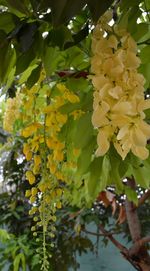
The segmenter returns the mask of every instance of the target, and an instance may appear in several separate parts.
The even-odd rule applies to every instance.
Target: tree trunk
[[[125,205],[126,211],[127,221],[129,228],[131,236],[133,242],[133,246],[129,249],[128,260],[130,260],[137,270],[142,271],[150,271],[150,255],[148,254],[148,250],[144,241],[142,243],[141,231],[141,227],[140,222],[138,216],[137,209],[132,202],[127,199]],[[128,179],[128,183],[127,184],[130,188],[135,189],[135,183],[134,179]]]

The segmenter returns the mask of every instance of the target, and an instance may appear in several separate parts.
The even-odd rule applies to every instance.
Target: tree
[[[31,186],[25,193],[33,206],[30,212],[37,218],[36,226],[32,226],[34,231],[42,225],[43,229],[43,270],[47,270],[48,266],[46,247],[47,232],[49,231],[53,240],[55,229],[56,211],[62,208],[62,205],[68,204],[82,208],[89,206],[95,201],[99,194],[102,201],[111,203],[105,193],[111,189],[117,195],[127,195],[120,212],[120,216],[126,217],[133,244],[129,250],[125,248],[115,240],[113,236],[100,225],[100,229],[103,235],[107,236],[119,249],[125,258],[138,270],[150,270],[150,258],[148,251],[149,236],[142,237],[137,208],[149,198],[149,141],[150,137],[149,114],[149,61],[148,57],[150,48],[149,25],[149,15],[150,5],[148,0],[139,1],[89,1],[40,1],[32,0],[16,1],[7,0],[1,1],[0,26],[1,51],[0,56],[1,66],[0,71],[1,91],[7,98],[4,127],[13,137],[23,144],[23,153],[27,162],[27,166],[25,176]],[[139,186],[145,193],[138,199]]]

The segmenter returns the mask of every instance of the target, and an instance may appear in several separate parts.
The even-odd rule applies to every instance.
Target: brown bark
[[[137,209],[135,209],[133,202],[130,201],[129,202],[127,198],[125,205],[126,211],[127,221],[129,228],[129,229],[133,243],[133,245],[129,250],[129,256],[130,258],[140,271],[150,271],[150,256],[148,253],[147,246],[146,248],[146,243],[149,242],[149,237],[146,237],[142,238],[141,235],[141,227],[140,222],[138,216]],[[127,185],[133,189],[135,189],[135,183],[134,179],[128,179],[128,181]]]
[[[150,242],[150,236],[142,237],[141,231],[141,227],[138,215],[137,208],[136,209],[134,203],[126,199],[125,205],[126,215],[128,225],[132,240],[133,244],[129,249],[128,249],[115,239],[112,233],[104,229],[103,225],[99,225],[100,230],[104,236],[108,237],[108,238],[116,247],[127,261],[129,261],[134,268],[139,271],[150,271],[150,255],[148,254],[147,243]],[[134,189],[136,188],[136,184],[133,178],[128,180],[127,184],[130,188]],[[139,206],[144,203],[144,202],[150,195],[148,190],[145,195],[143,195],[139,202]]]

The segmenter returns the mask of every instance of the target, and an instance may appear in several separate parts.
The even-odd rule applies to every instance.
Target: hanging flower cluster
[[[4,118],[3,122],[3,126],[4,130],[5,130],[10,133],[14,132],[13,131],[14,124],[17,118],[19,118],[19,113],[20,115],[19,109],[21,104],[22,98],[20,92],[17,92],[15,97],[13,98],[8,98],[6,104],[6,109]]]
[[[30,198],[30,202],[35,203],[39,192],[42,193],[41,206],[39,209],[42,217],[43,215],[43,200],[46,207],[47,218],[53,221],[56,219],[54,214],[57,208],[61,208],[61,197],[63,193],[63,189],[61,187],[61,183],[66,181],[63,171],[64,165],[65,164],[64,159],[66,154],[65,143],[59,140],[59,133],[63,125],[67,122],[68,116],[60,112],[60,107],[69,101],[71,103],[76,103],[80,101],[77,95],[70,91],[62,84],[57,84],[57,94],[51,95],[51,90],[45,86],[42,87],[40,82],[30,90],[25,90],[24,100],[22,106],[22,118],[25,124],[25,126],[21,133],[26,140],[23,147],[23,152],[28,162],[31,161],[30,167],[26,172],[26,178],[33,187],[25,193]],[[30,213],[34,213],[35,210],[34,205]],[[51,209],[51,215],[48,214],[48,209]],[[42,107],[38,104],[42,102]]]
[[[74,93],[66,88],[65,84],[58,83],[53,91],[45,81],[46,76],[44,71],[42,71],[38,82],[30,89],[23,87],[17,95],[12,99],[8,99],[4,121],[4,128],[12,132],[15,123],[19,118],[20,128],[20,133],[24,140],[23,148],[23,152],[28,162],[28,168],[25,174],[26,178],[31,186],[31,189],[26,191],[26,195],[29,199],[32,207],[28,214],[34,215],[35,226],[32,227],[33,235],[37,237],[37,230],[39,226],[43,227],[43,245],[40,252],[43,256],[43,269],[48,268],[48,264],[46,248],[46,234],[48,234],[52,239],[55,235],[56,210],[62,208],[62,199],[65,189],[65,182],[68,182],[70,176],[69,171],[73,166],[71,159],[68,161],[67,159],[65,142],[63,142],[58,138],[62,127],[67,122],[69,114],[61,113],[60,108],[67,103],[75,104],[80,101],[78,96]],[[70,113],[74,119],[78,118],[82,113],[80,110],[76,110]],[[78,154],[78,150],[71,150],[73,151],[77,151],[76,158]]]
[[[130,151],[135,155],[144,160],[148,157],[149,153],[148,149],[146,147],[147,141],[150,137],[150,126],[144,121],[145,117],[144,110],[150,108],[150,100],[144,100],[144,86],[145,80],[142,74],[138,73],[137,70],[140,64],[140,60],[137,54],[137,46],[131,35],[124,30],[119,30],[119,28],[115,26],[111,27],[108,23],[112,17],[105,14],[96,26],[93,32],[92,43],[92,50],[93,56],[91,60],[92,82],[95,90],[94,95],[93,112],[92,121],[93,125],[98,131],[97,141],[98,147],[96,152],[97,156],[102,156],[108,152],[111,141],[119,154],[123,160]]]

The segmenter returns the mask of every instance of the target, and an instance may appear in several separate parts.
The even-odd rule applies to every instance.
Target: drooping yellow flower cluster
[[[119,154],[123,160],[130,151],[135,155],[144,160],[148,157],[149,153],[146,147],[147,141],[150,137],[150,126],[144,121],[145,117],[144,110],[150,108],[150,100],[144,100],[144,86],[145,80],[142,74],[138,73],[138,68],[140,64],[140,60],[137,54],[137,46],[131,35],[124,30],[120,30],[115,26],[111,27],[108,23],[110,21],[111,17],[105,15],[99,22],[93,31],[92,48],[93,56],[91,60],[92,82],[95,90],[94,95],[93,112],[92,121],[93,125],[98,131],[97,141],[98,147],[96,152],[97,156],[102,156],[108,152],[111,141]]]
[[[57,84],[53,92],[47,84],[43,84],[43,79],[37,82],[31,89],[24,88],[23,91],[24,95],[22,101],[20,118],[22,121],[24,128],[20,131],[25,140],[23,147],[23,152],[30,165],[26,173],[26,178],[31,186],[31,189],[26,191],[26,196],[29,197],[30,201],[33,205],[29,213],[35,215],[35,221],[37,226],[34,226],[33,231],[36,237],[36,228],[42,225],[44,235],[46,234],[47,228],[50,221],[50,228],[56,220],[55,212],[62,207],[62,198],[65,188],[62,188],[61,183],[67,181],[65,174],[65,165],[67,165],[66,154],[66,149],[65,142],[62,142],[59,138],[59,134],[63,125],[67,122],[68,118],[67,114],[61,112],[60,108],[67,103],[79,103],[79,97],[74,93],[66,88],[65,84]],[[49,234],[54,238],[54,225],[53,228]],[[74,112],[74,118],[81,114],[80,112]],[[45,248],[43,248],[44,252]]]
[[[57,87],[59,94],[50,99],[49,104],[46,104],[37,111],[35,102],[34,110],[36,111],[36,119],[32,122],[22,130],[22,136],[28,139],[24,146],[23,151],[28,161],[33,160],[31,171],[27,172],[27,178],[31,184],[36,181],[35,175],[41,172],[40,164],[45,162],[46,169],[53,178],[58,180],[65,180],[62,171],[62,163],[64,159],[65,151],[65,143],[59,140],[59,133],[62,127],[66,122],[68,118],[66,114],[62,114],[59,109],[63,105],[68,101],[72,103],[80,102],[78,96],[73,93],[66,88],[64,84],[58,84]],[[50,181],[46,182],[42,180],[39,184],[40,191],[44,192],[50,184]],[[47,153],[44,161],[40,160],[40,157],[43,157],[43,152]],[[29,99],[26,100],[29,102]],[[25,106],[26,108],[26,101]]]
[[[21,99],[21,94],[18,92],[17,92],[15,97],[13,98],[8,98],[6,104],[6,108],[4,117],[3,122],[3,126],[4,130],[6,130],[8,132],[12,133],[13,131],[13,127],[15,122],[17,118],[19,118],[20,113],[19,110],[21,103],[22,97]]]
[[[46,76],[43,70],[37,83],[31,88],[22,87],[14,99],[8,99],[8,103],[4,119],[4,128],[12,132],[15,121],[18,120],[19,125],[17,126],[18,130],[24,141],[23,148],[23,153],[28,162],[25,174],[26,179],[32,187],[26,191],[26,197],[28,197],[32,206],[32,207],[28,214],[34,215],[35,226],[31,229],[35,237],[37,235],[36,228],[42,226],[43,228],[43,236],[46,235],[48,224],[50,230],[49,235],[53,238],[54,236],[55,228],[53,224],[56,220],[55,212],[62,207],[62,199],[65,190],[64,183],[68,183],[70,180],[70,168],[74,167],[73,163],[79,154],[79,150],[73,149],[72,152],[73,159],[68,161],[67,156],[67,149],[66,142],[60,140],[60,133],[63,126],[68,120],[68,116],[72,115],[74,119],[78,118],[84,113],[80,110],[75,110],[67,114],[61,112],[61,107],[66,104],[72,104],[77,103],[80,101],[78,96],[67,88],[63,83],[56,84],[52,90],[50,86],[46,81]],[[45,251],[46,243],[43,246],[43,251]]]

